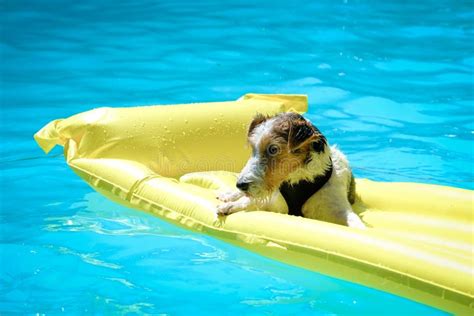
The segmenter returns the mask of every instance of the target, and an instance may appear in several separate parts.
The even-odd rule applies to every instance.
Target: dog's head
[[[296,113],[284,113],[271,117],[258,114],[250,124],[248,132],[248,142],[252,149],[252,155],[240,174],[237,183],[237,188],[255,198],[264,197],[279,187],[292,173],[305,166],[311,161],[328,153],[327,141],[317,128],[302,116]]]

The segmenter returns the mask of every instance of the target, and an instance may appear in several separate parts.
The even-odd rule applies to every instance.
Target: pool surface
[[[298,315],[395,314],[437,315],[445,312],[397,296],[279,263],[211,238],[170,225],[153,216],[114,204],[95,192],[68,168],[59,148],[45,157],[31,136],[50,120],[101,106],[123,106],[232,100],[248,92],[267,93],[300,93],[309,95],[310,110],[307,115],[326,135],[331,143],[337,143],[350,159],[356,176],[382,181],[424,182],[473,189],[474,87],[474,8],[471,1],[426,1],[422,4],[409,3],[402,5],[395,1],[275,1],[195,1],[83,1],[73,4],[57,1],[0,1],[0,51],[1,131],[0,162],[1,177],[0,224],[0,314],[143,314],[186,315],[191,314]]]

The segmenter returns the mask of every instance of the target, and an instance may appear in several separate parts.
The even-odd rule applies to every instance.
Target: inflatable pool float
[[[246,142],[247,125],[256,113],[273,114],[286,111],[304,113],[307,109],[307,98],[300,95],[268,95],[248,94],[236,101],[162,106],[147,106],[127,108],[100,108],[50,122],[34,136],[39,146],[47,153],[57,144],[64,146],[65,157],[69,166],[94,189],[118,203],[154,214],[165,220],[215,237],[271,258],[290,264],[386,291],[457,314],[474,314],[473,231],[473,191],[433,185],[409,183],[386,183],[357,179],[358,197],[354,208],[370,228],[361,230],[295,216],[260,211],[236,213],[226,217],[216,217],[216,192],[234,188],[236,176],[250,155]]]

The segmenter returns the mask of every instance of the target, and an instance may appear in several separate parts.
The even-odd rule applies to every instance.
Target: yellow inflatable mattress
[[[286,111],[306,112],[308,99],[300,95],[266,95],[248,94],[236,101],[162,106],[149,106],[126,108],[99,108],[66,118],[52,121],[34,135],[38,145],[47,153],[57,144],[62,145],[68,165],[95,190],[121,204],[152,213],[167,221],[207,234],[283,262],[386,291],[457,314],[474,314],[473,191],[440,186],[410,183],[383,183],[357,178],[358,197],[354,208],[370,228],[361,230],[295,216],[260,211],[236,213],[226,217],[216,217],[216,191],[234,188],[237,174],[250,155],[246,142],[247,125],[256,113],[273,114]]]

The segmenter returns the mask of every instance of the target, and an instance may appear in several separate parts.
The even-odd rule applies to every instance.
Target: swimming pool
[[[306,93],[310,99],[309,116],[328,137],[346,152],[353,164],[356,176],[388,181],[412,181],[443,184],[472,189],[472,65],[472,8],[467,4],[454,7],[438,2],[427,5],[378,4],[374,2],[301,4],[274,1],[253,6],[252,2],[223,5],[218,2],[142,4],[105,2],[63,6],[60,2],[49,1],[38,4],[16,1],[2,9],[2,135],[1,160],[2,180],[1,311],[27,313],[147,313],[183,314],[197,311],[206,314],[219,312],[254,314],[340,314],[399,313],[439,314],[443,312],[401,298],[272,261],[212,239],[171,226],[154,217],[115,205],[95,193],[68,170],[59,151],[52,153],[58,156],[44,158],[32,140],[32,134],[47,121],[98,106],[128,106],[142,104],[229,100],[251,91],[266,93]]]

